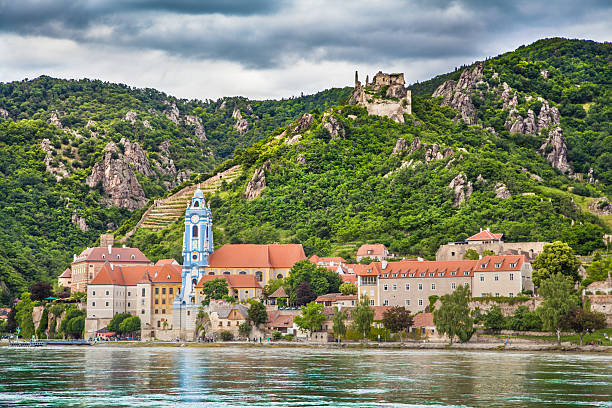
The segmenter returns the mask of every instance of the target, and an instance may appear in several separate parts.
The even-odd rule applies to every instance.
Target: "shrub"
[[[276,341],[281,339],[282,337],[282,333],[278,331],[274,331],[272,334],[272,339]]]
[[[294,337],[294,335],[292,334],[288,334],[284,336],[283,335],[284,340],[289,341],[293,341]]]
[[[220,336],[222,341],[232,341],[234,338],[234,334],[226,330],[220,332]]]

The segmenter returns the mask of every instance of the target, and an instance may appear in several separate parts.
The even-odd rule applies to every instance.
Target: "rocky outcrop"
[[[404,78],[403,74],[386,74],[379,71],[373,78],[371,83],[366,79],[365,85],[362,85],[358,78],[358,72],[355,73],[355,84],[354,89],[349,99],[349,103],[364,106],[370,115],[374,115],[387,117],[396,122],[400,123],[404,123],[404,114],[412,114],[411,91],[404,87]],[[381,93],[386,89],[384,95]]]
[[[294,133],[302,133],[310,129],[311,126],[314,120],[314,119],[313,115],[306,113],[300,117],[300,118],[295,126],[291,129],[293,134]]]
[[[6,119],[10,117],[10,113],[5,109],[4,108],[0,108],[0,117],[3,117],[1,118]]]
[[[170,103],[171,102],[165,101],[166,105],[168,105],[168,109],[167,107],[163,112],[164,115],[171,121],[178,125],[179,124],[180,116],[180,112],[178,108],[174,102]]]
[[[244,196],[248,200],[256,198],[260,196],[261,192],[266,186],[265,171],[270,171],[271,165],[269,161],[266,161],[260,168],[256,169],[253,176],[247,185]]]
[[[296,163],[300,164],[305,165],[307,164],[306,160],[303,154],[299,154],[296,159]]]
[[[177,175],[177,170],[173,161],[170,157],[170,153],[169,149],[170,147],[170,143],[168,140],[164,140],[160,145],[160,150],[158,155],[159,161],[154,159],[152,160],[154,165],[158,169],[160,173],[164,175],[175,176]],[[183,181],[177,182],[179,183]]]
[[[419,138],[415,136],[411,144],[411,146],[409,152],[409,154],[413,154],[415,152],[421,147],[421,143]]]
[[[461,203],[469,199],[473,191],[472,183],[468,181],[464,173],[460,173],[450,182],[449,186],[453,191],[453,202],[452,206],[455,207],[459,206]]]
[[[289,145],[293,145],[297,143],[302,140],[302,136],[301,134],[297,134],[289,138],[285,141],[285,144]]]
[[[600,215],[612,215],[612,203],[607,197],[601,197],[603,198],[598,198],[592,201],[588,206],[589,210],[594,213]]]
[[[53,149],[50,140],[45,138],[41,142],[41,147],[45,154],[44,162],[46,167],[46,171],[55,176],[56,180],[59,181],[66,177],[70,174],[63,162],[58,161],[54,164],[53,153]]]
[[[529,174],[530,178],[531,178],[537,181],[542,182],[543,180],[541,177],[535,174],[531,173],[525,168],[522,167],[521,170],[523,172]]]
[[[588,178],[587,182],[593,184],[597,184],[600,182],[594,176],[594,172],[592,166],[590,169],[589,167]]]
[[[128,163],[133,166],[134,170],[144,175],[149,177],[154,174],[151,168],[146,154],[140,145],[136,142],[131,142],[125,138],[120,139],[120,143],[124,148],[124,155]]]
[[[477,121],[475,109],[470,95],[477,85],[482,82],[483,72],[483,67],[481,63],[477,63],[471,71],[467,67],[462,73],[457,82],[450,80],[445,82],[436,89],[431,97],[442,97],[442,104],[450,107],[459,111],[459,114],[456,120],[460,118],[470,125],[475,125]]]
[[[329,131],[332,140],[346,137],[345,136],[345,130],[342,125],[334,115],[329,113],[324,113],[322,121],[322,126]]]
[[[234,127],[238,132],[241,136],[242,135],[248,131],[248,122],[242,116],[240,109],[235,109],[232,114],[232,117],[236,119],[236,123],[235,123]]]
[[[50,116],[50,123],[57,127],[59,129],[63,129],[63,126],[59,119],[57,112],[52,112]]]
[[[496,197],[502,199],[507,199],[511,197],[511,194],[508,189],[506,185],[502,183],[497,183],[495,187],[495,189]]]
[[[83,231],[88,231],[88,226],[86,222],[85,218],[77,216],[76,210],[75,210],[71,218],[72,223],[76,225]]]
[[[143,207],[147,201],[143,190],[137,179],[137,178],[128,161],[113,142],[109,142],[104,149],[102,160],[97,163],[93,166],[91,174],[86,178],[86,182],[92,189],[100,185],[102,190],[108,197],[102,201],[108,205],[113,205],[131,210]]]
[[[207,140],[204,127],[203,126],[201,121],[198,117],[191,115],[186,115],[185,118],[185,123],[190,126],[194,126],[194,135],[199,139],[197,140],[203,141]]]
[[[556,168],[562,172],[571,172],[571,168],[567,159],[567,149],[561,128],[559,127],[554,127],[549,133],[549,135],[538,151]]]
[[[403,138],[398,138],[398,139],[395,146],[393,150],[393,154],[400,154],[404,151],[408,150],[409,148],[407,143],[405,139]]]
[[[132,124],[132,125],[136,124],[137,120],[137,113],[133,111],[128,111],[125,116],[123,120],[128,122]]]

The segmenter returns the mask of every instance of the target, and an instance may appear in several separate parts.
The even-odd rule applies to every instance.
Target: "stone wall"
[[[591,311],[596,312],[603,313],[606,318],[606,327],[612,327],[612,295],[590,295],[588,296],[591,306]]]
[[[468,243],[462,244],[450,243],[445,245],[441,245],[436,254],[436,261],[463,260],[467,249],[474,249],[480,254],[486,250],[492,251],[497,255],[501,255],[509,251],[514,251],[518,253],[524,253],[532,261],[535,257],[543,251],[543,246],[549,243],[545,242],[517,242],[513,243],[503,242],[490,242],[486,243]]]

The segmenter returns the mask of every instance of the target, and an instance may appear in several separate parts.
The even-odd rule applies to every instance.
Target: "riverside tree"
[[[323,304],[318,304],[314,302],[310,302],[308,305],[302,306],[301,309],[302,314],[295,317],[294,321],[299,328],[307,331],[311,334],[316,331],[320,331],[322,322],[326,319],[325,315],[322,312],[323,308]]]
[[[578,268],[580,264],[572,248],[566,243],[560,241],[556,241],[551,244],[546,244],[541,252],[537,257],[533,264],[533,282],[538,288],[541,282],[556,274],[561,274],[570,278],[575,282],[579,281]]]
[[[353,325],[355,330],[360,333],[363,333],[364,339],[366,339],[369,333],[374,319],[374,310],[369,306],[370,301],[368,296],[363,296],[351,313],[353,320]]]
[[[205,297],[202,301],[202,305],[205,306],[209,305],[211,299],[224,299],[225,296],[228,296],[228,285],[226,280],[222,278],[216,278],[203,284],[202,291]]]
[[[249,300],[250,306],[248,310],[248,319],[256,326],[267,323],[267,315],[266,308],[264,304],[258,301],[254,300]]]
[[[452,345],[455,335],[463,342],[469,340],[474,332],[473,325],[473,319],[470,314],[469,303],[471,296],[469,287],[461,285],[455,291],[450,294],[445,295],[441,297],[441,306],[434,311],[434,322],[439,333],[447,335],[450,339]]]
[[[390,309],[385,311],[383,314],[383,320],[382,320],[384,327],[388,329],[392,332],[396,333],[407,329],[413,325],[413,319],[410,314],[410,311],[406,309],[402,306],[395,306]]]
[[[333,326],[332,330],[333,330],[335,336],[339,338],[346,335],[346,328],[345,321],[347,318],[347,312],[339,310],[337,306],[334,313],[332,318]]]
[[[587,333],[596,330],[604,328],[606,322],[605,317],[602,313],[592,312],[579,307],[575,307],[566,315],[564,323],[564,328],[572,330],[579,335],[581,346],[583,343],[583,336]]]
[[[572,309],[577,306],[580,302],[573,289],[573,283],[570,278],[560,273],[556,274],[541,282],[539,293],[544,299],[541,305],[537,310],[543,324],[543,329],[556,332],[557,338],[557,343],[561,345],[561,330],[564,326],[566,317]]]

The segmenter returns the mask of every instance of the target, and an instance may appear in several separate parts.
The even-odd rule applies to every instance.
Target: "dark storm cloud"
[[[533,0],[502,1],[480,0],[429,0],[364,2],[356,1],[339,2],[306,0],[289,2],[268,1],[188,0],[179,1],[145,0],[117,1],[72,1],[0,0],[0,31],[26,36],[34,35],[73,40],[78,43],[96,45],[109,44],[129,49],[159,50],[180,58],[231,61],[249,68],[270,68],[286,66],[300,60],[319,61],[372,62],[384,63],[395,60],[461,57],[482,54],[491,40],[524,30],[543,28],[559,28],[561,36],[563,26],[610,18],[611,3],[607,1],[585,0],[578,2],[572,0],[537,2]]]

